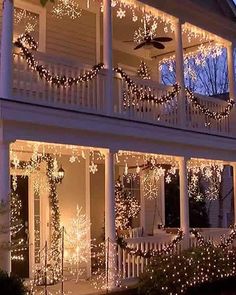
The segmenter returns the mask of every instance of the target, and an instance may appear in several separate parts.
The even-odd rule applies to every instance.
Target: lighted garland
[[[64,75],[62,76],[53,74],[44,66],[40,64],[35,60],[34,56],[30,50],[37,51],[38,47],[37,43],[32,36],[26,33],[20,36],[14,44],[16,47],[20,48],[21,52],[29,67],[30,68],[38,73],[40,77],[44,79],[48,82],[50,82],[54,85],[58,86],[69,87],[82,83],[86,83],[91,80],[95,78],[100,71],[104,68],[104,64],[101,63],[96,65],[90,70],[85,73],[80,75],[76,77],[67,77]]]
[[[38,45],[34,38],[27,33],[26,34],[21,35],[14,44],[16,47],[20,48],[21,52],[29,67],[30,68],[38,73],[40,77],[53,85],[67,87],[80,84],[85,83],[95,78],[102,69],[104,69],[104,63],[95,64],[92,69],[76,77],[67,77],[53,74],[43,65],[36,61],[31,51],[37,51]],[[172,100],[176,98],[180,91],[180,87],[177,83],[173,85],[173,90],[168,92],[167,94],[160,97],[153,94],[151,87],[140,86],[135,83],[130,76],[126,74],[125,71],[118,67],[112,69],[120,75],[126,84],[128,89],[123,92],[123,103],[124,107],[136,106],[139,111],[139,102],[152,102],[157,105],[162,105],[172,101]],[[193,105],[193,106],[210,119],[221,120],[228,117],[234,105],[234,100],[230,99],[227,100],[227,107],[221,112],[212,111],[200,102],[199,98],[190,90],[186,87],[186,96]],[[144,111],[142,107],[140,111]]]
[[[201,104],[200,99],[196,96],[195,96],[193,92],[187,88],[186,89],[186,95],[190,102],[193,104],[194,108],[198,109],[202,113],[210,119],[219,120],[219,121],[225,118],[229,117],[230,113],[231,112],[233,108],[235,103],[234,100],[229,98],[226,102],[227,102],[227,106],[226,107],[223,111],[219,112],[212,111],[208,108],[205,105]]]
[[[124,239],[123,237],[119,237],[117,240],[117,243],[120,247],[128,252],[128,254],[135,256],[146,258],[149,258],[158,256],[167,255],[173,253],[176,247],[183,239],[184,234],[182,230],[179,229],[177,234],[175,238],[166,246],[160,250],[158,249],[152,249],[145,251],[140,250],[142,249],[136,249],[128,246],[128,244]]]
[[[180,91],[180,87],[177,83],[173,85],[173,90],[168,92],[167,94],[160,97],[157,96],[152,93],[152,89],[149,87],[141,87],[134,82],[129,75],[126,74],[125,71],[118,67],[117,66],[114,70],[114,71],[121,76],[122,80],[126,83],[128,90],[123,92],[123,102],[125,107],[128,106],[135,105],[137,100],[138,101],[145,102],[143,101],[153,102],[156,104],[160,104],[162,105],[171,101],[178,95]]]
[[[60,230],[60,216],[59,201],[57,191],[57,184],[60,182],[59,179],[54,176],[54,161],[53,157],[49,154],[43,154],[41,155],[35,156],[33,155],[31,159],[29,161],[25,162],[20,162],[19,164],[19,168],[24,169],[29,169],[30,167],[31,172],[38,168],[38,167],[42,162],[46,162],[47,165],[46,170],[46,174],[48,179],[49,189],[49,202],[51,210],[51,226],[52,230],[51,239],[51,248],[54,254],[54,259],[58,259],[60,252],[59,247],[60,249],[59,241],[61,228]]]
[[[235,225],[230,228],[232,229],[228,237],[226,238],[225,238],[221,236],[221,240],[219,244],[215,244],[214,242],[208,241],[203,237],[199,230],[195,229],[193,229],[189,232],[194,235],[194,236],[197,240],[199,246],[204,246],[209,247],[214,246],[212,247],[220,248],[224,249],[230,247],[233,243],[236,238],[236,227]]]

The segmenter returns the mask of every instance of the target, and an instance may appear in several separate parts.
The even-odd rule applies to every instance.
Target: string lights
[[[224,110],[220,112],[212,111],[205,105],[201,103],[200,99],[190,90],[186,88],[186,92],[188,100],[192,103],[193,107],[200,111],[203,114],[209,119],[213,119],[219,121],[220,121],[228,117],[229,117],[230,114],[233,108],[235,103],[233,99],[230,98],[226,101],[227,105]]]
[[[38,25],[38,20],[36,15],[24,9],[16,8],[14,8],[14,24],[17,25],[24,25],[24,31],[28,33],[31,33],[35,31],[35,29]]]
[[[157,22],[160,22],[164,27],[164,32],[173,32],[174,30],[174,18],[167,14],[163,12],[153,8],[149,6],[137,4],[137,2],[133,0],[112,0],[112,7],[115,11],[115,14],[118,19],[122,19],[126,17],[131,19],[131,21],[135,23],[139,22],[141,23],[146,19],[151,26],[155,26]]]
[[[236,272],[236,260],[235,251],[224,249],[216,249],[212,247],[199,247],[179,254],[157,257],[152,259],[144,274],[141,278],[140,287],[142,294],[159,294],[163,295],[168,294],[177,295],[184,294],[188,291],[191,291],[186,294],[198,294],[193,288],[206,282],[214,282],[224,278],[234,277]],[[206,287],[205,289],[201,291],[206,291]]]
[[[31,70],[38,72],[39,76],[49,82],[53,85],[59,86],[68,87],[82,83],[86,83],[91,80],[95,78],[100,71],[104,68],[104,65],[102,64],[95,65],[91,70],[77,77],[70,77],[55,75],[50,72],[45,66],[39,64],[35,59],[33,55],[30,51],[31,50],[37,51],[38,45],[35,41],[33,37],[28,34],[22,34],[17,40],[14,44],[16,47],[20,48],[21,52],[29,67]],[[28,44],[29,50],[27,47]]]
[[[219,248],[224,249],[228,248],[232,245],[236,238],[236,227],[235,225],[230,227],[231,229],[231,230],[228,236],[224,235],[220,237],[220,242],[218,243],[215,242],[210,240],[205,239],[201,233],[200,230],[196,229],[194,229],[190,230],[190,233],[196,238],[198,245],[198,246],[203,247],[201,246]]]
[[[139,213],[141,209],[140,205],[137,199],[132,195],[130,191],[126,190],[120,179],[118,179],[115,184],[115,220],[116,230],[126,230],[130,228],[131,226],[131,221],[136,218],[137,218]]]
[[[69,269],[71,274],[76,277],[76,281],[77,283],[84,270],[82,267],[83,263],[87,263],[90,258],[91,242],[88,238],[90,231],[90,224],[87,219],[85,214],[82,213],[82,207],[77,206],[76,211],[75,217],[71,218],[70,224],[65,231],[65,250],[66,248],[65,257],[65,261],[69,263]]]
[[[201,201],[204,197],[210,200],[214,200],[218,199],[220,191],[220,186],[222,179],[222,174],[224,167],[223,162],[219,161],[204,160],[198,159],[191,159],[188,163],[188,189],[189,197],[194,197],[197,201]],[[202,188],[200,191],[200,187]]]
[[[157,249],[141,250],[142,249],[133,248],[130,246],[128,244],[123,238],[124,237],[120,237],[117,239],[117,243],[121,248],[122,249],[126,250],[128,254],[139,257],[148,258],[159,256],[164,256],[169,255],[175,251],[177,246],[183,239],[184,235],[182,230],[180,228],[175,238],[167,245],[161,249]]]
[[[123,79],[127,86],[127,91],[126,89],[123,93],[123,103],[124,107],[136,106],[139,111],[139,102],[143,102],[145,101],[152,102],[155,104],[160,104],[162,105],[169,102],[175,98],[176,98],[179,93],[180,89],[179,85],[177,84],[173,85],[173,90],[168,92],[167,94],[160,97],[157,96],[152,93],[152,89],[150,87],[140,86],[135,83],[125,72],[125,71],[120,68],[114,68],[114,70],[118,75],[119,73],[122,79]]]
[[[151,79],[150,75],[150,71],[149,68],[148,68],[146,63],[142,60],[137,72],[138,76],[145,80],[149,80]]]
[[[196,50],[189,52],[184,52],[184,65],[188,65],[193,59],[196,66],[205,67],[207,62],[208,57],[215,59],[222,55],[224,51],[224,49],[223,45],[216,43],[209,42],[209,43],[198,46]],[[175,69],[175,63],[176,59],[175,55],[171,55],[173,56],[162,58],[159,62],[159,69],[160,71],[164,70],[164,67],[167,67],[170,72],[173,72]],[[185,75],[190,73],[186,72],[189,68],[185,66]],[[196,73],[191,73],[192,77],[196,77]],[[194,69],[191,70],[194,71]]]
[[[38,72],[39,76],[49,82],[53,85],[65,87],[71,87],[72,85],[76,85],[80,83],[86,83],[95,78],[100,71],[104,68],[103,64],[96,65],[88,72],[77,77],[70,77],[55,75],[51,74],[44,66],[39,64],[34,58],[34,57],[26,45],[28,45],[31,50],[37,50],[37,44],[29,34],[25,34],[20,36],[14,44],[16,47],[20,48],[23,55],[31,69]],[[180,91],[180,88],[178,84],[173,85],[173,90],[168,92],[167,94],[160,97],[154,95],[152,89],[148,86],[137,85],[121,68],[114,68],[114,71],[121,76],[127,86],[127,90],[123,91],[123,104],[125,108],[130,107],[135,107],[139,111],[150,111],[152,110],[151,106],[142,106],[143,102],[153,103],[159,105],[167,104],[176,98]],[[233,99],[227,100],[227,106],[224,111],[218,112],[212,111],[202,103],[198,97],[190,90],[186,88],[186,95],[188,99],[192,104],[194,108],[198,109],[202,113],[209,119],[213,119],[219,121],[229,116],[232,109],[233,109],[234,103]],[[203,56],[205,56],[204,52]],[[220,53],[216,53],[216,55]]]
[[[58,0],[56,4],[53,6],[52,11],[52,15],[60,19],[61,19],[64,17],[68,17],[74,20],[80,18],[82,14],[82,10],[79,6],[77,1],[75,0]]]
[[[22,237],[22,232],[25,228],[21,219],[22,203],[22,202],[18,194],[14,191],[12,191],[11,194],[10,201],[11,199],[10,206],[10,224],[11,246],[11,260],[18,261],[23,261],[25,254],[24,256],[25,250],[26,252],[28,248],[27,241],[23,238]]]

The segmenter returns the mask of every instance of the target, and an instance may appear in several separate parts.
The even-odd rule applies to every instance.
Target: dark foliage
[[[236,277],[232,277],[224,279],[223,279],[210,283],[205,283],[201,285],[196,287],[190,288],[187,290],[186,295],[235,295],[236,293]]]
[[[12,275],[13,276],[7,276],[9,275],[5,272],[1,270],[0,271],[0,293],[3,295],[25,295],[27,294],[27,290],[23,283],[23,280],[20,278],[16,276]]]
[[[231,290],[227,284],[227,280],[232,281],[232,287],[236,285],[235,272],[236,252],[226,249],[217,248],[213,247],[202,247],[186,250],[180,254],[170,255],[164,255],[159,257],[155,257],[150,261],[150,265],[146,267],[145,271],[140,278],[139,287],[139,294],[152,295],[165,295],[172,294],[179,295],[183,294],[188,295],[222,295],[235,294],[233,293],[229,293]]]

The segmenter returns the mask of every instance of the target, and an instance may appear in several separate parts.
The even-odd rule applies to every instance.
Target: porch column
[[[229,91],[230,98],[232,99],[236,99],[235,90],[235,83],[234,66],[234,48],[232,43],[229,43],[227,47],[227,55],[228,73]]]
[[[90,152],[88,151],[86,151],[85,166],[85,192],[86,214],[86,218],[87,224],[91,224],[91,207],[90,194],[91,196],[90,189],[90,173],[89,169],[90,161]],[[87,255],[86,272],[86,277],[87,279],[91,278],[91,226],[89,226],[89,229],[87,233],[87,239],[89,242],[89,247]]]
[[[181,157],[180,159],[179,157],[179,172],[180,192],[180,227],[183,231],[184,235],[184,248],[188,248],[189,244],[189,204],[188,191],[187,170],[187,160],[185,157]]]
[[[109,289],[115,288],[116,274],[116,243],[115,214],[115,194],[114,190],[115,186],[115,164],[114,157],[115,153],[109,150],[105,157],[105,229],[106,251],[106,257],[107,261],[106,265],[108,268],[108,283]]]
[[[113,73],[112,66],[113,68],[112,61],[112,15],[111,0],[103,0],[103,54],[104,64],[106,71],[106,85],[105,96],[106,110],[107,114],[111,114],[113,111]]]
[[[0,223],[4,230],[4,234],[0,233],[0,244],[5,247],[0,247],[0,269],[2,269],[10,274],[11,270],[11,256],[9,248],[10,244],[10,200],[9,196],[10,190],[10,185],[9,152],[9,143],[0,143],[0,203],[4,203],[4,214],[0,215]]]
[[[233,170],[233,184],[234,200],[234,223],[236,226],[236,163],[234,163],[232,164]]]
[[[185,92],[184,71],[184,63],[183,52],[182,31],[182,25],[180,21],[181,20],[177,20],[175,24],[175,28],[176,58],[176,81],[179,85],[181,87],[180,92],[178,99],[178,115],[179,123],[181,127],[185,127],[186,123],[186,105]]]
[[[12,65],[13,61],[12,50],[13,32],[14,10],[14,0],[3,0],[2,19],[2,29],[1,42],[0,73],[0,98],[11,98],[12,90]]]

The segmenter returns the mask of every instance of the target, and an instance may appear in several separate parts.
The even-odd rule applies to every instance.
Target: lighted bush
[[[25,295],[27,294],[27,290],[24,285],[23,282],[23,280],[18,277],[14,276],[7,276],[9,275],[5,272],[1,270],[0,271],[0,294],[5,295]]]
[[[176,255],[153,258],[150,264],[145,271],[145,273],[141,276],[139,284],[139,294],[160,295],[177,295],[186,293],[191,288],[194,286],[198,286],[206,282],[215,282],[222,279],[235,276],[236,252],[231,250],[209,247],[207,248],[197,248],[185,251],[179,255]]]

